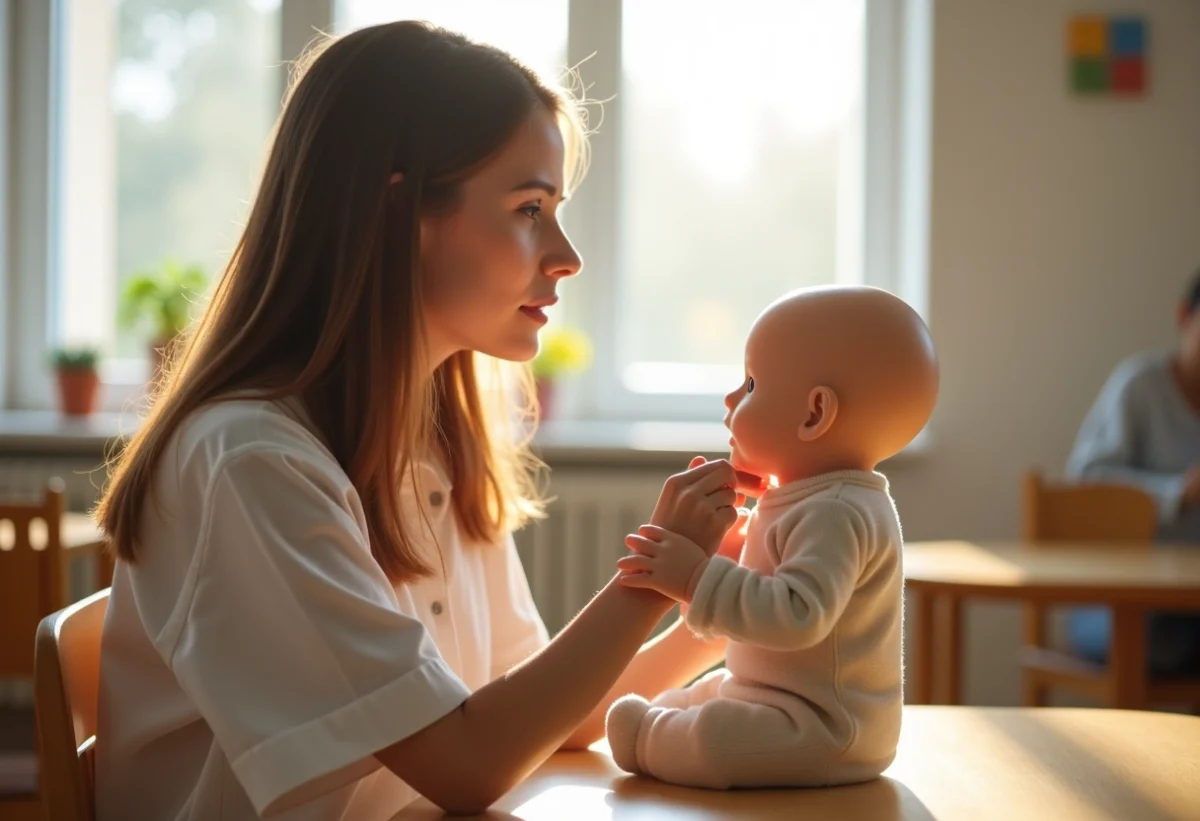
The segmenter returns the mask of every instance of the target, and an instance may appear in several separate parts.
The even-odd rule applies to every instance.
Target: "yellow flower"
[[[592,350],[589,338],[581,330],[570,328],[548,328],[541,335],[538,354],[531,363],[535,377],[542,379],[551,379],[566,373],[581,371],[591,363]]]

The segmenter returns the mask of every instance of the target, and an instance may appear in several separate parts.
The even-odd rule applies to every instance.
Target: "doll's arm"
[[[813,646],[825,638],[837,623],[856,586],[865,557],[867,530],[863,517],[850,505],[837,500],[810,503],[793,528],[776,534],[780,562],[773,575],[763,575],[719,556],[713,557],[697,585],[687,613],[688,626],[700,636],[723,636],[736,641],[776,650],[798,650]]]

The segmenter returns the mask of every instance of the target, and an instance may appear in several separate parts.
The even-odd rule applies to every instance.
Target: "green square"
[[[1107,91],[1110,85],[1109,67],[1106,59],[1100,58],[1079,57],[1072,60],[1071,71],[1072,88],[1079,93],[1091,93]]]

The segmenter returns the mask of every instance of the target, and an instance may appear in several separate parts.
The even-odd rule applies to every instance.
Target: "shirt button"
[[[440,491],[435,491],[430,494],[429,501],[432,506],[437,507],[443,503],[444,499],[443,495]]]
[[[437,601],[432,603],[431,609],[432,613],[436,616],[441,614],[443,611],[443,606],[441,602]]]

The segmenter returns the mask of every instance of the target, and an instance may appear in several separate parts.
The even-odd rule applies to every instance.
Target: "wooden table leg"
[[[957,705],[962,704],[962,672],[963,668],[962,645],[963,602],[961,598],[947,595],[942,598],[942,613],[940,637],[937,647],[937,665],[942,700],[938,703]]]
[[[932,704],[933,672],[934,615],[935,598],[929,591],[919,591],[912,597],[915,601],[916,630],[912,644],[913,662],[909,667],[910,697],[909,702],[915,704]]]
[[[1113,625],[1110,645],[1109,666],[1112,684],[1111,697],[1113,706],[1120,709],[1147,709],[1147,680],[1146,615],[1144,609],[1131,605],[1119,605],[1112,608]]]

